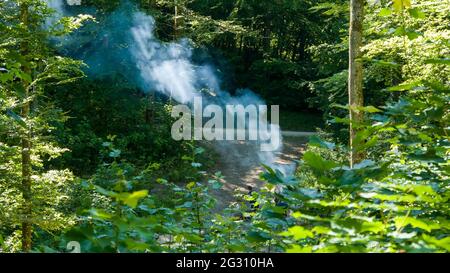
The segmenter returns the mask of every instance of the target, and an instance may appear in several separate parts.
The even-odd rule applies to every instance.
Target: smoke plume
[[[183,104],[191,104],[195,96],[202,96],[205,104],[232,105],[261,105],[265,102],[250,90],[237,90],[235,97],[225,90],[221,89],[220,79],[215,72],[213,65],[197,64],[192,61],[193,48],[189,40],[183,39],[176,42],[165,43],[160,41],[155,35],[156,21],[150,16],[139,11],[131,3],[125,3],[116,11],[106,15],[97,13],[93,10],[86,7],[70,7],[62,0],[47,0],[49,5],[57,11],[57,16],[70,15],[89,12],[95,17],[101,16],[101,22],[91,23],[85,27],[92,31],[83,31],[91,35],[77,33],[59,42],[69,56],[84,60],[90,68],[88,74],[95,76],[113,73],[119,70],[136,85],[145,92],[155,91]],[[285,174],[289,174],[292,168],[275,164],[275,152],[261,152],[258,142],[247,143],[255,147],[252,153],[245,156],[258,158],[260,162],[273,168],[277,168]],[[278,125],[269,124],[269,129],[274,130],[277,139],[281,144],[281,133]],[[233,152],[226,141],[220,141],[216,146],[229,152]],[[263,134],[267,130],[259,132]]]

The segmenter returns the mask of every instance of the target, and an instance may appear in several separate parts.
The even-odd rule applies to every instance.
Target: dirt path
[[[223,186],[221,190],[212,192],[217,197],[218,204],[217,209],[221,210],[235,200],[234,195],[235,192],[248,192],[247,187],[250,186],[255,190],[260,189],[265,183],[259,179],[259,175],[263,172],[259,157],[255,152],[255,147],[243,142],[236,142],[222,146],[218,145],[211,146],[219,156],[217,164],[215,168],[217,171],[221,171],[224,177]],[[299,160],[301,155],[308,140],[307,135],[300,134],[298,135],[284,137],[283,142],[283,151],[276,153],[276,164],[288,167],[295,168],[295,160]]]

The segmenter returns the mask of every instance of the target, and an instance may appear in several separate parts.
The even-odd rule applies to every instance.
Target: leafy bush
[[[311,148],[304,155],[299,180],[293,183],[270,170],[271,175],[267,176],[269,184],[284,184],[284,190],[276,196],[286,205],[285,212],[290,211],[289,217],[280,219],[284,224],[293,223],[288,229],[280,234],[288,238],[277,243],[283,246],[287,244],[287,252],[443,252],[450,251],[449,170],[449,147],[448,129],[445,124],[449,124],[449,87],[435,83],[421,82],[420,84],[407,86],[411,96],[403,98],[396,103],[388,104],[381,113],[371,115],[371,121],[359,134],[361,142],[359,147],[368,152],[368,159],[350,169],[345,162],[327,159],[322,155],[333,150],[339,155],[338,149],[343,149],[331,143],[315,138],[310,144]],[[389,149],[382,151],[376,148],[381,146]],[[266,218],[266,222],[273,222],[273,218]],[[402,87],[391,88],[392,92]]]

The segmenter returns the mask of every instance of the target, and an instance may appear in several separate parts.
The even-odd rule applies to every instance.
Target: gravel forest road
[[[216,145],[212,146],[219,156],[218,161],[214,169],[221,172],[224,177],[222,189],[212,191],[217,200],[217,210],[219,211],[226,207],[235,200],[234,194],[237,192],[248,192],[247,187],[250,186],[255,190],[260,189],[265,183],[258,178],[263,171],[259,158],[255,154],[254,147],[244,142],[235,141],[230,145],[229,143],[225,146]],[[300,132],[290,132],[287,134],[283,134],[283,147],[282,151],[276,153],[276,164],[294,167],[296,163],[295,161],[300,159],[303,152],[308,141],[308,137],[312,133]]]

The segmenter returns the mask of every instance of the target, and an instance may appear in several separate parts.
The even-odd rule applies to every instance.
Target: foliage
[[[365,81],[364,85],[365,101],[368,105],[381,106],[388,102],[396,101],[401,94],[385,91],[388,87],[422,80],[448,82],[450,74],[446,66],[428,63],[429,59],[448,55],[448,26],[448,8],[444,8],[445,3],[435,3],[431,1],[418,1],[417,5],[411,8],[398,10],[399,4],[390,7],[387,3],[378,4],[368,7],[364,28],[366,40],[364,48],[365,56],[364,62],[365,70]],[[348,58],[346,54],[348,42],[344,32],[341,37],[341,42],[337,44],[326,44],[310,47],[314,57],[313,61],[318,64],[319,71],[324,77],[310,83],[313,96],[308,99],[312,106],[322,110],[330,128],[339,138],[345,141],[347,133],[345,127],[334,122],[334,117],[342,117],[346,113],[341,109],[335,108],[334,105],[347,105],[347,76],[346,63],[341,64],[334,61]]]
[[[125,1],[88,0],[78,7],[65,8],[74,12],[96,9],[96,19],[85,15],[57,18],[42,0],[0,1],[0,252],[18,252],[21,248],[21,224],[31,213],[33,228],[33,252],[66,252],[70,241],[80,242],[82,252],[443,252],[450,252],[449,215],[450,148],[449,127],[450,55],[449,8],[445,1],[419,0],[368,1],[364,33],[365,106],[352,110],[364,112],[365,120],[358,127],[356,146],[367,158],[352,168],[348,166],[347,129],[349,122],[347,115],[348,1],[267,1],[247,0]],[[170,135],[172,104],[163,97],[138,88],[133,77],[135,66],[124,53],[121,59],[111,55],[125,52],[129,44],[121,33],[131,27],[120,20],[138,9],[154,15],[158,23],[157,34],[163,40],[191,39],[195,48],[193,58],[216,64],[230,87],[252,87],[271,104],[280,104],[287,113],[280,119],[285,130],[316,127],[320,122],[306,113],[306,120],[297,117],[299,110],[323,113],[328,126],[311,139],[295,173],[288,176],[267,166],[260,178],[266,183],[260,190],[236,193],[235,200],[222,211],[216,206],[225,180],[221,173],[210,174],[216,160],[209,150],[192,141],[175,142]],[[30,139],[32,198],[25,198],[22,186],[24,139]],[[27,25],[21,21],[19,6],[25,3],[31,6]],[[23,110],[24,105],[30,105],[30,114]],[[88,67],[75,58],[87,60]]]
[[[1,37],[3,42],[0,46],[0,66],[1,70],[0,85],[0,211],[1,232],[10,243],[4,247],[8,251],[17,251],[21,244],[16,240],[20,234],[18,227],[24,221],[31,221],[36,227],[36,232],[43,231],[49,233],[60,230],[74,223],[71,209],[67,207],[68,197],[68,186],[74,179],[70,170],[47,168],[48,162],[64,153],[66,149],[58,147],[51,134],[55,129],[51,122],[65,120],[65,115],[58,108],[54,107],[53,102],[44,96],[44,89],[51,85],[60,85],[82,77],[81,62],[54,54],[46,41],[51,36],[61,35],[74,30],[89,18],[83,15],[78,18],[63,18],[47,29],[40,28],[51,14],[46,5],[39,1],[30,0],[17,3],[1,3],[0,8],[2,27]],[[22,183],[23,175],[23,156],[25,152],[31,155],[31,201],[26,200]],[[29,14],[28,24],[21,23],[20,8],[25,5],[33,12]],[[25,136],[33,144],[30,151],[25,151],[21,145]],[[32,104],[30,114],[26,116],[23,106]]]
[[[217,228],[223,228],[221,224],[217,225],[212,221],[214,215],[209,212],[214,208],[215,201],[209,192],[209,187],[219,190],[221,177],[219,173],[209,179],[206,185],[194,180],[203,178],[204,174],[199,171],[196,177],[191,177],[194,181],[178,185],[161,178],[155,178],[154,174],[158,166],[152,163],[144,170],[138,173],[133,172],[133,167],[126,164],[117,162],[117,153],[109,153],[109,157],[114,158],[114,162],[103,167],[88,181],[82,181],[83,188],[92,195],[92,203],[88,204],[79,218],[77,226],[65,234],[62,243],[74,240],[80,242],[83,250],[90,252],[141,252],[145,251],[158,252],[202,252],[214,247],[218,250],[216,243],[209,241],[215,239],[218,234]],[[202,153],[203,149],[196,148],[191,163],[196,166],[201,164],[194,162],[195,158]],[[110,151],[118,151],[112,147]]]

